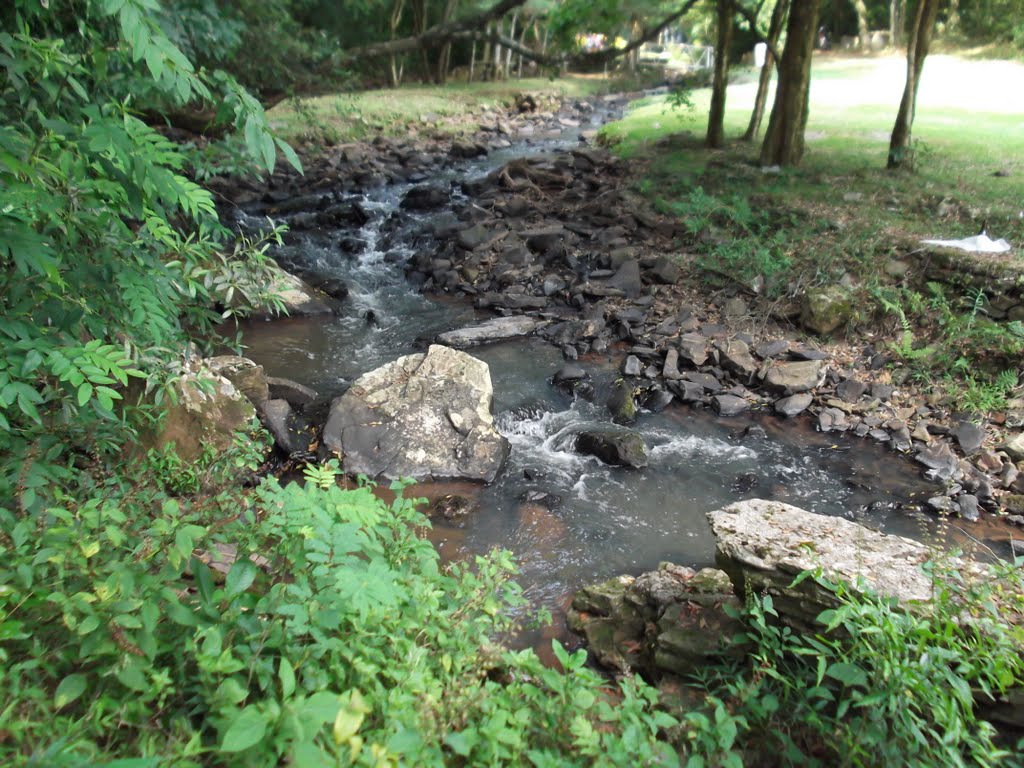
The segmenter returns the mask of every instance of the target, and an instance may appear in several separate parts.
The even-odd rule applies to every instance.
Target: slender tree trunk
[[[476,56],[477,41],[474,39],[472,43],[471,54],[468,77],[468,82],[472,83],[474,79],[474,75]]]
[[[868,49],[870,45],[870,36],[868,22],[868,15],[865,0],[853,0],[853,4],[857,19],[858,37],[858,48],[863,51]]]
[[[519,43],[522,47],[526,47],[526,38],[530,28],[530,25],[524,23],[521,30]],[[517,64],[517,79],[522,79],[523,63],[523,55],[519,53]]]
[[[938,9],[939,0],[919,0],[907,48],[907,77],[904,91],[890,141],[887,165],[890,169],[903,167],[907,164],[919,82],[924,62],[929,50]]]
[[[804,148],[804,134],[809,111],[809,100],[810,72],[818,19],[818,0],[792,0],[787,27],[786,44],[779,67],[779,77],[772,110],[761,151],[760,161],[763,166],[780,165],[798,165],[802,157]]]
[[[772,75],[778,64],[771,52],[766,50],[765,61],[761,69],[755,102],[747,129],[741,140],[752,142],[756,137],[760,129]],[[777,48],[790,0],[778,0],[773,10],[769,26],[768,40],[772,47]]]
[[[716,24],[717,28],[712,90],[708,125],[705,143],[708,148],[720,148],[725,145],[724,122],[728,76],[729,53],[733,30],[733,0],[716,0],[717,19]]]
[[[906,8],[906,0],[890,0],[890,46],[897,47],[902,46],[904,29]]]
[[[429,27],[428,18],[428,0],[416,0],[412,3],[413,23],[414,34],[420,35]],[[420,49],[420,55],[422,72],[421,76],[425,79],[429,79],[431,70],[426,49]]]
[[[446,83],[447,79],[450,62],[451,48],[451,42],[447,41],[442,47],[438,56],[436,77],[437,83],[442,85]],[[442,18],[440,23],[446,23],[450,21],[457,7],[458,0],[447,0],[443,12]]]
[[[481,58],[481,80],[485,82],[488,78],[488,69],[491,58],[492,43],[488,40],[485,43]],[[493,28],[489,24],[485,32],[491,33]]]
[[[393,6],[389,21],[390,39],[394,40],[398,28],[401,22],[402,15],[404,10],[405,0],[396,0]],[[391,83],[394,88],[400,85],[402,77],[402,67],[399,63],[396,54],[390,54],[390,65]]]
[[[518,17],[518,12],[513,14],[510,24],[509,38],[515,40]],[[513,52],[511,49],[507,49],[505,59],[504,69],[507,76],[511,74],[511,64]]]

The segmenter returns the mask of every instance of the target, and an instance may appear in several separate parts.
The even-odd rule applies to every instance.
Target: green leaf
[[[469,728],[463,731],[450,733],[444,737],[444,743],[457,755],[464,757],[468,757],[476,745],[479,741],[479,735],[476,729]]]
[[[294,169],[300,173],[304,173],[301,161],[292,147],[286,142],[280,139],[275,139],[275,142],[283,154],[286,160]]]
[[[91,399],[94,390],[92,384],[85,382],[78,388],[77,395],[77,401],[79,406],[83,406]]]
[[[825,674],[827,676],[840,682],[847,686],[859,686],[866,687],[868,682],[867,674],[859,666],[844,662],[837,662],[830,665]]]
[[[356,735],[369,709],[359,691],[354,690],[342,697],[342,705],[339,709],[334,721],[333,730],[333,737],[336,744],[341,745]]]
[[[265,735],[267,726],[266,714],[254,706],[249,706],[242,710],[231,723],[224,735],[221,745],[221,750],[229,753],[243,751],[259,743]]]
[[[87,677],[83,674],[75,673],[64,678],[58,686],[54,696],[54,706],[58,709],[63,708],[80,697],[85,692],[87,685]]]
[[[282,698],[287,698],[291,697],[295,690],[296,681],[294,669],[289,660],[285,657],[281,657],[279,665],[279,680],[281,684],[282,692]]]
[[[236,560],[226,577],[225,586],[226,596],[230,598],[242,593],[248,589],[253,583],[255,579],[257,571],[256,567],[248,557],[244,557]]]

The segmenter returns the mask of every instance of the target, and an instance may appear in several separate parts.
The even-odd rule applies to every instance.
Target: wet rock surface
[[[405,356],[359,377],[344,395],[333,402],[323,434],[324,448],[340,456],[344,471],[374,478],[435,480],[458,479],[492,481],[502,466],[509,452],[508,441],[495,430],[491,410],[493,391],[487,365],[463,352],[432,344],[426,353]]]

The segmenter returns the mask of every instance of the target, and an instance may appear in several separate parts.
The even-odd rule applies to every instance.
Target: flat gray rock
[[[529,335],[548,324],[548,321],[522,316],[497,317],[476,325],[439,334],[436,338],[437,343],[457,349],[462,349],[486,343]]]
[[[823,577],[832,583],[861,584],[885,597],[892,597],[902,604],[928,602],[933,596],[932,578],[920,567],[935,556],[935,552],[924,545],[906,538],[879,533],[842,518],[815,514],[781,502],[754,499],[736,503],[709,513],[708,518],[716,540],[716,562],[731,577],[738,594],[769,592],[777,600],[779,613],[811,622],[821,610],[836,605],[835,595],[809,578],[793,587],[793,579],[805,570],[821,569]],[[951,564],[963,573],[980,572],[979,568],[966,561],[954,559]]]

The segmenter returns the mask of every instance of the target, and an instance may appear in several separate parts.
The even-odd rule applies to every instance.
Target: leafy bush
[[[0,685],[6,723],[0,761],[72,765],[133,756],[166,757],[173,765],[377,765],[404,764],[674,765],[673,750],[655,737],[676,720],[653,711],[654,690],[632,680],[610,693],[600,676],[583,668],[586,653],[555,650],[565,672],[544,668],[532,651],[508,653],[492,640],[513,627],[512,611],[523,603],[507,552],[442,569],[433,546],[416,532],[428,523],[405,499],[386,506],[366,487],[346,491],[335,486],[332,470],[313,470],[306,486],[267,481],[246,499],[227,492],[201,504],[171,499],[139,482],[107,480],[94,498],[81,504],[64,503],[27,516],[0,509],[0,661],[6,669]]]
[[[979,714],[979,708],[1024,681],[1024,664],[1020,652],[1023,630],[1007,623],[1007,615],[1020,614],[1023,580],[1014,568],[1002,568],[991,582],[968,582],[950,568],[931,566],[936,592],[930,605],[909,611],[889,600],[840,585],[828,584],[809,572],[796,579],[813,578],[836,593],[840,605],[818,615],[815,632],[798,632],[780,622],[771,595],[751,595],[742,618],[750,629],[736,641],[754,644],[748,667],[716,670],[704,681],[725,700],[747,730],[740,743],[757,745],[757,752],[781,756],[781,763],[792,765],[897,766],[1019,765],[1010,752],[997,745],[993,726]]]
[[[270,134],[261,105],[224,73],[197,71],[155,22],[156,0],[90,0],[74,7],[18,0],[0,13],[0,108],[7,119],[0,131],[0,185],[5,191],[0,213],[0,294],[5,305],[0,327],[5,350],[0,365],[0,499],[19,495],[24,506],[42,504],[39,492],[71,479],[73,467],[122,444],[131,431],[129,418],[119,405],[130,377],[151,377],[155,385],[194,338],[212,339],[211,329],[220,318],[214,307],[238,284],[263,285],[271,265],[261,242],[239,249],[218,222],[212,195],[185,175],[189,154],[132,113],[137,105],[169,108],[217,100],[225,120],[237,126],[249,155],[270,170],[279,150],[297,164],[293,151]],[[245,296],[236,311],[264,302],[267,296]]]

